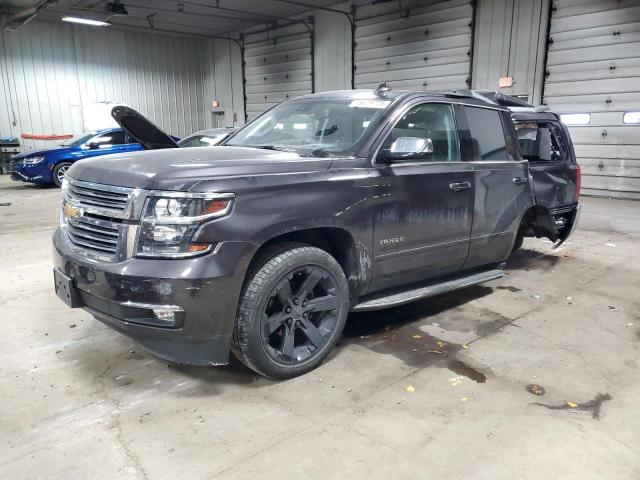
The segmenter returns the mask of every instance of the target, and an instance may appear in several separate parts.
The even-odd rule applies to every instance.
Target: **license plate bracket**
[[[78,308],[83,306],[78,289],[75,287],[71,278],[67,276],[57,269],[53,269],[54,279],[54,284],[56,295],[67,305],[72,308]]]

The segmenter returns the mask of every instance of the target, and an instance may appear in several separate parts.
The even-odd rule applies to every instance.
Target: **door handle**
[[[516,177],[514,178],[513,179],[513,183],[516,185],[522,185],[526,183],[527,181],[527,179],[523,177]]]
[[[460,182],[458,183],[453,183],[449,184],[449,188],[452,190],[457,191],[462,191],[468,189],[470,189],[472,185],[471,182]]]

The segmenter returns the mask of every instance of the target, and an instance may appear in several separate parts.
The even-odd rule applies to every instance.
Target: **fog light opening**
[[[152,309],[155,319],[159,322],[166,326],[176,326],[176,314],[178,310],[175,308],[167,307],[169,308],[154,308]]]

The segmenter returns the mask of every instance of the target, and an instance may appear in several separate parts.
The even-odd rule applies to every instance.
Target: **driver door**
[[[375,207],[373,244],[374,268],[371,291],[378,290],[456,272],[461,268],[467,255],[472,222],[474,201],[473,170],[471,165],[460,158],[459,140],[452,106],[447,103],[422,103],[409,107],[387,135],[375,163],[381,175],[381,191]],[[400,144],[412,144],[428,146],[423,153],[403,159],[396,153]],[[416,137],[424,142],[415,142]],[[394,158],[388,158],[391,151]]]

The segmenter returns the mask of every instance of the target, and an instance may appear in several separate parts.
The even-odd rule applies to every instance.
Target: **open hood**
[[[147,150],[174,148],[179,147],[175,140],[169,135],[160,129],[138,112],[126,106],[116,106],[111,111],[111,115],[124,131],[138,142]]]

